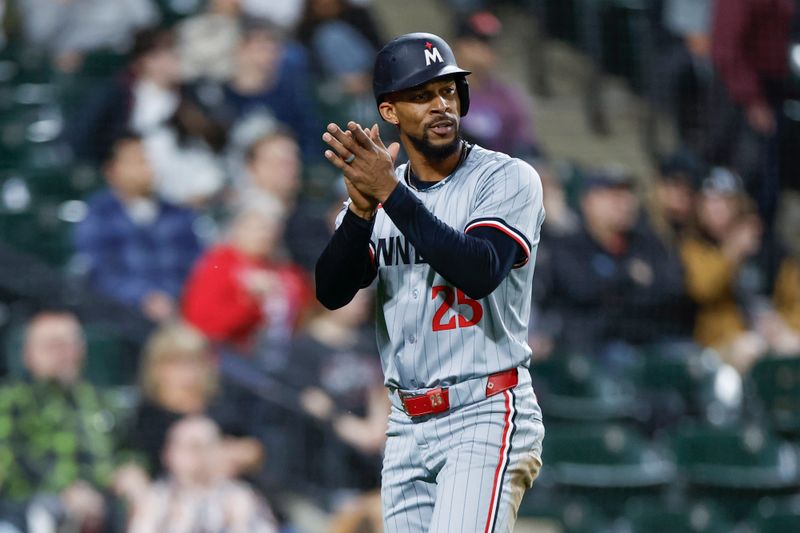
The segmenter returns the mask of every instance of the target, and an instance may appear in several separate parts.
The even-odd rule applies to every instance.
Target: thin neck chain
[[[449,175],[454,174],[458,168],[462,165],[471,150],[473,145],[463,140],[461,142],[461,153],[458,161],[456,165]],[[406,168],[405,177],[407,184],[411,185],[412,180],[418,183],[422,183],[414,174],[411,168],[410,160]]]

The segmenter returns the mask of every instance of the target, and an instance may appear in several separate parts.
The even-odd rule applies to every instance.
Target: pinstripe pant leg
[[[532,484],[540,468],[541,447],[544,434],[540,412],[531,388],[527,385],[466,407],[436,422],[448,425],[449,432],[439,429],[440,434],[448,433],[448,438],[440,444],[445,447],[446,461],[437,478],[438,487],[435,506],[428,533],[456,533],[473,532],[510,533],[513,529],[522,496]]]
[[[405,414],[393,408],[389,423],[388,436],[383,461],[381,494],[384,528],[385,533],[420,533],[428,530],[434,506],[436,494],[435,478],[431,472],[425,468],[424,462],[425,450],[417,441],[414,435],[414,424],[408,420]]]

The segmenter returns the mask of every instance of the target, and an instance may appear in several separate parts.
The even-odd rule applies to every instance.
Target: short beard
[[[443,161],[457,152],[461,147],[462,140],[460,134],[460,128],[456,130],[456,134],[451,142],[445,145],[440,146],[436,146],[431,143],[428,130],[425,130],[422,137],[416,137],[407,133],[408,139],[415,149],[423,155],[428,161],[439,162]]]

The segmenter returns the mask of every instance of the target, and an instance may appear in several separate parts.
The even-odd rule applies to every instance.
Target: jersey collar
[[[410,162],[406,164],[404,175],[404,181],[408,187],[417,192],[427,192],[439,188],[451,180],[465,161],[471,152],[474,145],[471,144],[466,141],[462,141],[462,146],[461,155],[457,164],[451,173],[443,179],[429,186],[420,187],[416,184],[422,184],[413,174],[411,170]]]

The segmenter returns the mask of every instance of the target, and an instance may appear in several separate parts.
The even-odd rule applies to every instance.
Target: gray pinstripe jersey
[[[402,389],[418,389],[453,384],[522,365],[528,365],[531,353],[527,340],[534,263],[544,214],[541,182],[535,170],[525,162],[475,145],[462,164],[448,177],[427,189],[418,191],[404,179],[406,165],[399,166],[395,172],[402,186],[407,186],[437,218],[454,228],[468,232],[476,227],[489,226],[504,232],[516,241],[526,253],[526,259],[520,262],[490,295],[477,301],[471,299],[451,285],[420,257],[382,209],[378,209],[371,239],[371,250],[378,263],[377,307],[376,328],[386,385]]]

